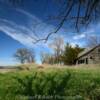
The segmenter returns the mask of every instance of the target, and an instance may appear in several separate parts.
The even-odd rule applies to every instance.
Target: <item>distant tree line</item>
[[[62,37],[55,37],[57,38],[53,38],[55,39],[53,40],[48,44],[49,48],[51,48],[53,52],[54,53],[42,52],[40,54],[40,59],[42,64],[55,64],[59,65],[57,64],[62,65],[73,65],[75,64],[79,53],[85,49],[83,48],[82,48],[77,45],[73,46],[69,43],[66,43],[65,45],[64,40]],[[18,60],[19,62],[23,64],[24,63],[31,63],[35,62],[35,54],[33,50],[30,50],[26,48],[19,48],[21,49],[17,49],[16,53],[14,54],[14,58]]]
[[[40,54],[41,58],[41,62],[43,63],[50,64],[58,64],[62,65],[60,64],[67,65],[71,65],[75,64],[79,53],[85,49],[78,46],[79,45],[73,46],[71,44],[67,43],[65,45],[64,39],[61,37],[58,37],[54,38],[54,39],[49,45],[49,46],[53,51],[52,55],[51,53],[49,54],[50,53],[41,52],[41,56]]]
[[[44,51],[40,52],[40,59],[42,64],[58,64],[62,65],[60,64],[67,65],[73,65],[75,64],[78,57],[78,54],[84,50],[85,48],[79,47],[79,45],[74,45],[74,46],[69,43],[64,44],[66,43],[65,42],[63,38],[58,36],[59,37],[55,37],[48,45],[50,49],[51,48],[53,52],[54,53],[42,52]],[[23,64],[24,63],[31,63],[35,62],[35,55],[34,50],[32,50],[25,48],[19,48],[14,55],[14,58],[18,61]],[[89,37],[87,42],[85,43],[87,43],[86,48],[90,48],[94,47],[100,44],[100,41],[98,37],[96,36],[93,36]]]
[[[83,48],[82,48],[77,45],[74,47],[72,47],[68,42],[65,46],[65,47],[62,53],[61,54],[56,56],[55,54],[51,54],[53,55],[46,53],[42,53],[41,57],[42,59],[42,63],[51,64],[57,64],[70,65],[74,65],[75,64],[79,53],[85,49]]]

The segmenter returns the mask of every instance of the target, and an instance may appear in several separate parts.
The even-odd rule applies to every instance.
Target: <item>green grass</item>
[[[45,100],[100,100],[100,70],[99,66],[97,67],[86,67],[82,66],[84,67],[72,67],[68,68],[63,67],[63,68],[52,67],[40,69],[36,68],[31,69],[33,70],[27,71],[28,70],[17,71],[5,73],[1,73],[0,76],[0,100],[39,100],[37,99],[41,100],[46,96]],[[42,99],[39,99],[39,95],[40,97]]]

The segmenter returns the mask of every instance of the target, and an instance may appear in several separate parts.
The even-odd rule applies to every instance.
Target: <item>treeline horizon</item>
[[[57,44],[58,40],[55,41],[56,45],[54,44],[52,44],[56,47],[53,48],[53,53],[45,52],[44,51],[40,52],[40,56],[41,64],[49,64],[53,65],[53,64],[68,65],[74,65],[76,64],[76,60],[78,56],[78,54],[84,50],[84,48],[83,48],[78,45],[77,45],[73,47],[70,43],[66,43],[65,46],[64,45],[62,49],[62,44],[57,45]],[[34,63],[36,62],[35,58],[36,56],[34,50],[31,50],[27,48],[19,48],[21,49],[17,49],[13,57],[19,62],[22,64],[27,63]]]

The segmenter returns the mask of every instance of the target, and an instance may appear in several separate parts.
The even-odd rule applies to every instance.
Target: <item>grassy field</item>
[[[71,67],[63,66],[57,66],[43,65],[44,67],[39,66],[38,69],[36,66],[38,65],[22,65],[21,68],[17,69],[12,71],[12,70],[7,72],[7,71],[3,73],[1,71],[0,76],[0,100],[100,100],[100,69],[99,65],[91,65],[83,66],[85,65],[77,66],[69,66]],[[26,67],[31,66],[28,68]],[[25,69],[23,68],[24,66],[25,68]]]

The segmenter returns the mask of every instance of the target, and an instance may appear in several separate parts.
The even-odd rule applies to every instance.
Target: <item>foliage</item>
[[[77,44],[75,47],[72,47],[68,42],[65,47],[65,50],[63,46],[60,45],[62,44],[59,44],[59,41],[55,41],[58,43],[56,44],[51,45],[55,48],[54,51],[55,53],[54,54],[50,54],[41,52],[41,59],[42,63],[53,64],[60,64],[71,65],[75,64],[79,53],[84,50],[84,48],[80,48]],[[62,46],[60,47],[62,47],[62,49],[58,47]]]
[[[68,42],[67,45],[66,44],[63,56],[63,61],[65,65],[72,65],[76,63],[76,59],[77,59],[79,53],[85,49],[81,48],[77,45],[75,46],[77,47],[72,47]]]

